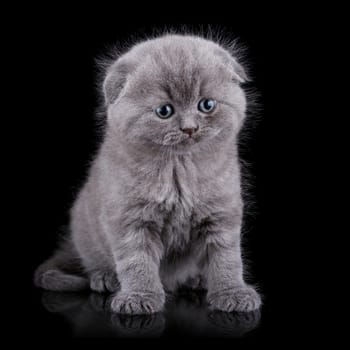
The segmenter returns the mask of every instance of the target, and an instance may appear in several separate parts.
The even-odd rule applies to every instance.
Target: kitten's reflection
[[[260,312],[244,313],[229,313],[208,311],[204,295],[193,292],[169,297],[165,313],[149,315],[140,315],[130,316],[117,314],[110,312],[110,297],[95,293],[87,294],[44,292],[42,300],[44,306],[48,311],[61,314],[72,324],[73,335],[77,337],[159,337],[163,334],[166,328],[169,334],[175,334],[192,336],[239,337],[256,328],[260,319]]]
[[[206,337],[242,337],[257,327],[260,321],[260,311],[245,313],[239,313],[235,312],[231,313],[216,311],[210,311],[207,306],[205,293],[201,293],[187,292],[176,297],[173,301],[168,304],[166,315],[167,323],[167,327],[175,328],[184,335]]]
[[[42,303],[48,311],[62,314],[72,326],[73,336],[78,337],[125,337],[129,338],[146,337],[159,337],[163,333],[165,322],[163,314],[143,315],[137,315],[133,316],[121,315],[110,312],[110,296],[95,293],[87,294],[48,292],[44,292],[42,299]]]

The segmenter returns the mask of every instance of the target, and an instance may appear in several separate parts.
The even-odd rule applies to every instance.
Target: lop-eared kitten
[[[261,301],[255,290],[244,282],[240,240],[243,204],[241,196],[240,173],[237,149],[237,136],[245,117],[246,97],[240,85],[246,78],[243,68],[227,50],[212,41],[192,36],[169,35],[139,43],[108,67],[103,84],[103,91],[107,113],[107,126],[103,143],[91,166],[88,178],[71,209],[70,236],[52,258],[39,267],[35,275],[35,283],[42,288],[52,290],[80,290],[89,286],[94,291],[115,293],[111,306],[115,312],[132,314],[153,313],[163,310],[166,291],[173,291],[184,285],[207,289],[207,301],[212,308],[224,311],[249,311],[259,308]]]

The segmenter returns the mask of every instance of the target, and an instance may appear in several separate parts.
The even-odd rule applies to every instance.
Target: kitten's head
[[[129,143],[134,143],[145,147],[166,148],[189,151],[201,145],[217,144],[235,136],[240,128],[245,115],[246,105],[245,95],[239,84],[247,78],[243,69],[229,52],[214,42],[197,37],[189,36],[169,35],[138,44],[117,60],[108,69],[102,86],[108,111],[108,124],[118,135]]]

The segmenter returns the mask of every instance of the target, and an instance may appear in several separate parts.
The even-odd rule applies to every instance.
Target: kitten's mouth
[[[186,147],[190,147],[204,140],[211,139],[218,136],[222,130],[214,130],[208,126],[207,128],[203,128],[197,132],[191,135],[175,132],[167,134],[162,140],[161,144],[165,146],[170,146],[175,147],[177,146],[181,148]]]
[[[181,142],[187,143],[191,143],[189,144],[196,142],[196,138],[192,136],[187,136],[189,137],[185,137]]]
[[[191,135],[185,136],[186,135],[182,136],[177,144],[179,145],[183,145],[183,146],[187,145],[191,145],[197,143],[199,139],[199,137],[195,135]]]
[[[195,135],[186,135],[177,133],[175,134],[169,134],[164,137],[162,144],[168,146],[174,146],[178,145],[182,146],[189,145],[196,143],[199,139],[199,136]]]

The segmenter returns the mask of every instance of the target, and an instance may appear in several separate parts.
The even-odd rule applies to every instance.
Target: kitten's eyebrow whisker
[[[217,100],[217,102],[220,102],[218,103],[226,105],[234,109],[238,108],[235,106],[235,105],[225,101]]]
[[[173,101],[173,96],[171,90],[171,89],[168,85],[164,85],[163,88],[164,92],[165,92],[169,99],[169,100]]]
[[[219,103],[227,106],[231,108],[237,112],[238,110],[239,112],[239,108],[234,104],[232,104],[230,103],[225,101],[221,101],[217,100],[218,103],[219,101]]]

